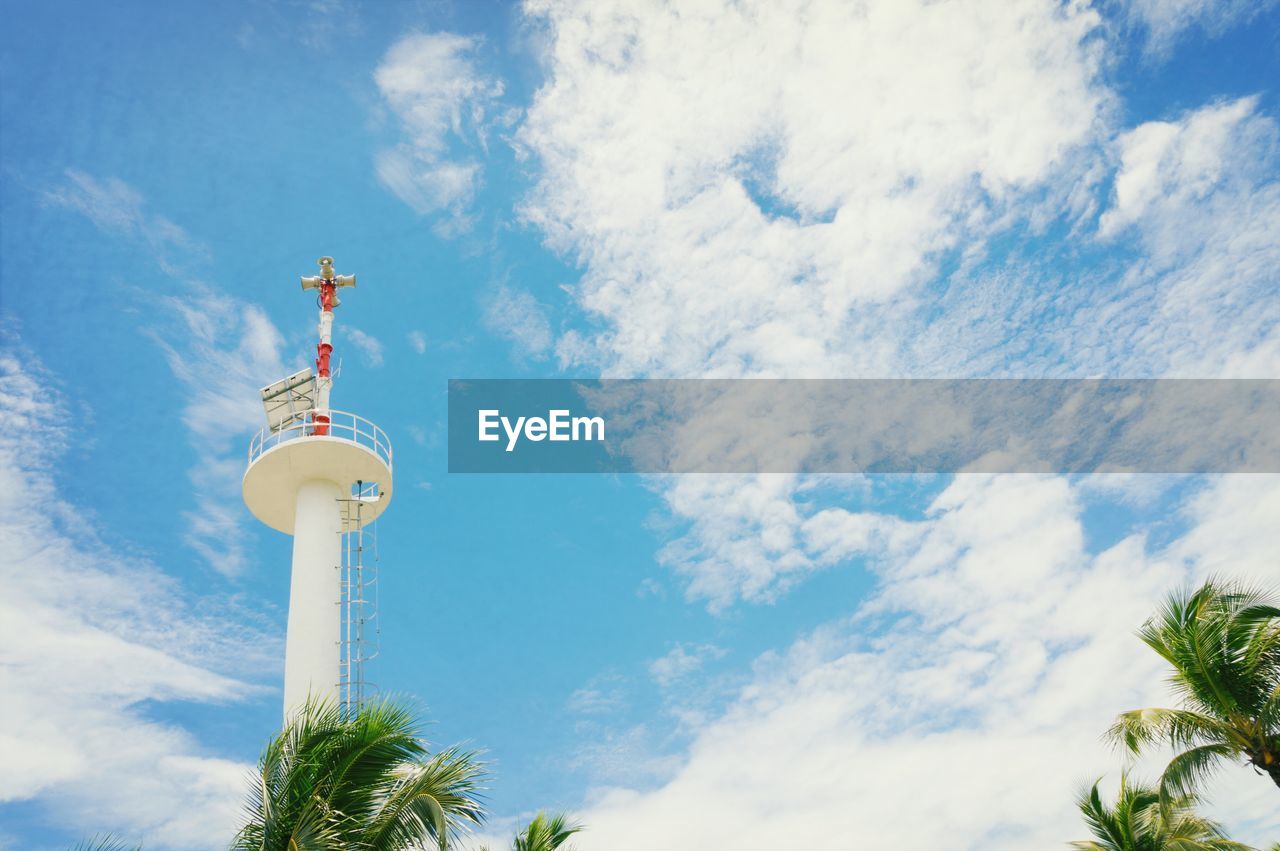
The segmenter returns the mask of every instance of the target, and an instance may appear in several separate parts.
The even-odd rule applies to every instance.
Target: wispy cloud
[[[522,215],[584,273],[571,293],[584,321],[553,341],[562,363],[618,375],[838,377],[996,375],[1274,375],[1280,364],[1275,269],[1280,268],[1280,194],[1275,178],[1276,125],[1252,99],[1212,104],[1136,128],[1127,127],[1103,72],[1114,31],[1089,4],[883,1],[864,3],[707,3],[694,14],[658,4],[531,5],[547,36],[546,78],[516,138],[538,170]],[[768,603],[815,571],[870,565],[881,579],[877,598],[856,613],[757,661],[754,679],[725,712],[692,721],[695,735],[669,780],[600,782],[583,847],[642,847],[636,824],[667,829],[681,847],[841,847],[852,837],[877,848],[1050,848],[1078,835],[1073,786],[1117,763],[1097,737],[1119,710],[1164,701],[1159,661],[1131,635],[1166,589],[1201,573],[1217,549],[1260,569],[1276,483],[1214,488],[1182,543],[1156,551],[1138,534],[1097,555],[1084,550],[1083,500],[1117,497],[1052,478],[960,478],[917,519],[820,507],[804,497],[815,482],[793,476],[655,481],[676,534],[658,555],[694,598],[721,612],[742,600]],[[1252,775],[1238,772],[1214,799],[1245,838],[1271,839],[1279,828]],[[1210,28],[1246,18],[1243,3],[1146,5],[1152,13]],[[653,744],[628,727],[599,735],[606,753],[628,739]],[[853,479],[825,484],[847,496],[861,486]],[[1211,513],[1213,499],[1237,510]]]
[[[1243,25],[1275,5],[1276,0],[1122,0],[1117,5],[1130,22],[1146,31],[1146,52],[1152,58],[1160,60],[1168,58],[1179,39],[1190,31],[1198,30],[1210,36],[1218,36],[1234,26]]]
[[[1274,122],[1257,114],[1258,98],[1253,96],[1208,106],[1189,112],[1176,121],[1150,121],[1122,134],[1116,142],[1121,164],[1116,176],[1113,203],[1099,220],[1099,235],[1105,238],[1114,237],[1128,227],[1143,227],[1156,233],[1157,241],[1152,245],[1161,260],[1175,256],[1183,245],[1170,234],[1169,214],[1185,217],[1189,209],[1224,191],[1252,190],[1276,146],[1277,134]]]
[[[804,518],[793,499],[800,481],[794,475],[762,475],[758,476],[681,476],[656,483],[671,517],[688,529],[664,545],[658,555],[659,563],[676,572],[687,584],[688,598],[706,600],[713,611],[722,611],[738,599],[768,603],[805,575],[821,566],[802,546],[799,535]]]
[[[1280,304],[1274,299],[1280,266],[1280,187],[1280,126],[1259,111],[1256,98],[1206,105],[1169,121],[1149,122],[1119,135],[1115,143],[1120,160],[1112,203],[1099,220],[1099,236],[1105,240],[1123,238],[1133,248],[1125,268],[1076,311],[1069,326],[1051,334],[1063,351],[1076,351],[1077,369],[1186,377],[1268,377],[1280,370]]]
[[[391,46],[373,75],[381,95],[399,121],[408,139],[395,147],[379,150],[374,161],[379,181],[418,213],[425,215],[447,213],[447,217],[437,220],[437,231],[452,234],[469,226],[467,211],[480,179],[482,166],[474,153],[485,150],[488,123],[504,88],[501,82],[482,73],[474,61],[477,39],[445,32],[409,34]]]
[[[427,346],[426,336],[420,331],[414,330],[407,333],[407,339],[412,349],[419,355],[425,354]]]
[[[348,341],[358,350],[365,365],[375,368],[382,366],[384,362],[384,351],[383,344],[376,338],[352,326],[346,326],[343,332]]]
[[[548,78],[517,137],[542,167],[524,213],[553,246],[584,265],[583,281],[570,292],[589,324],[554,341],[561,361],[619,375],[732,376],[1268,376],[1280,369],[1280,306],[1273,297],[1280,260],[1280,184],[1275,179],[1278,129],[1253,98],[1215,104],[1135,128],[1115,127],[1114,97],[1100,75],[1101,18],[1081,5],[973,3],[959,5],[872,3],[866,15],[822,4],[791,15],[782,4],[726,4],[687,18],[656,7],[623,17],[554,5],[537,8],[554,40],[547,53]],[[721,609],[738,599],[768,602],[825,563],[798,535],[806,519],[794,503],[801,479],[753,477],[720,482],[705,478],[660,484],[671,518],[686,531],[663,547],[659,559],[684,579],[689,594]],[[1029,125],[1005,120],[1051,103],[1055,115]],[[725,63],[757,70],[724,80]],[[1080,245],[1097,248],[1096,262],[1081,264]],[[1004,255],[998,238],[1026,247]],[[939,275],[942,257],[952,257],[957,268]],[[992,33],[1008,50],[988,51]],[[597,99],[615,88],[630,96]]]
[[[281,43],[290,44],[297,42],[310,51],[332,50],[338,45],[350,42],[366,33],[367,23],[362,13],[362,5],[348,0],[266,0],[240,8],[247,18],[236,29],[233,37],[238,46],[246,52],[273,50]]]
[[[284,338],[260,308],[209,288],[194,274],[213,257],[209,248],[164,217],[150,213],[143,194],[118,178],[97,178],[69,169],[65,182],[46,190],[45,200],[81,214],[106,233],[122,235],[141,245],[176,286],[169,293],[147,293],[170,317],[142,329],[158,343],[186,398],[182,421],[202,458],[188,474],[201,507],[187,512],[187,543],[222,575],[235,576],[246,564],[244,512],[239,505],[239,481],[243,472],[243,441],[262,425],[257,390],[288,373],[280,356]]]
[[[65,171],[65,181],[44,191],[43,196],[46,203],[72,210],[83,215],[103,231],[132,239],[146,247],[157,264],[168,274],[180,274],[181,270],[197,267],[209,259],[208,248],[191,237],[186,231],[165,217],[151,212],[142,194],[119,178],[98,178],[75,169]]]
[[[0,599],[0,715],[0,749],[5,753],[6,771],[0,781],[0,801],[28,800],[38,795],[60,823],[85,831],[112,830],[168,848],[223,847],[234,825],[248,765],[218,757],[181,727],[149,719],[142,708],[147,701],[229,702],[244,697],[256,688],[236,677],[235,670],[272,670],[279,651],[278,641],[251,625],[253,614],[231,610],[219,600],[197,600],[147,560],[111,551],[82,510],[59,494],[52,474],[71,436],[64,431],[65,403],[41,365],[11,337],[12,349],[0,355],[0,412],[9,426],[0,435],[0,547],[6,554],[0,565],[6,592]]]
[[[484,310],[484,322],[487,327],[513,343],[517,354],[522,356],[538,358],[544,357],[550,350],[554,337],[546,309],[530,292],[503,285],[487,298]]]
[[[640,787],[647,787],[670,778],[681,762],[678,756],[664,752],[659,738],[646,725],[635,725],[624,729],[606,729],[596,736],[588,737],[571,757],[570,765],[577,770],[584,771],[601,786],[617,786],[634,784]],[[603,847],[595,844],[578,843],[579,847]]]
[[[302,25],[298,28],[293,21],[289,22],[298,32],[306,46],[313,49],[330,49],[334,47],[336,39],[349,38],[354,34],[360,33],[364,28],[358,5],[342,0],[310,0],[300,4],[303,11]]]
[[[567,707],[570,711],[589,715],[615,712],[625,704],[626,700],[622,679],[616,675],[601,675],[572,693],[567,702]]]
[[[552,4],[535,7],[556,39],[547,52],[547,78],[516,137],[540,169],[523,213],[553,247],[586,268],[575,294],[596,332],[565,334],[557,343],[566,365],[593,364],[613,374],[830,376],[891,375],[901,342],[886,326],[883,305],[915,298],[943,257],[984,240],[1011,212],[1062,179],[1057,169],[1096,141],[1109,96],[1098,77],[1099,55],[1090,38],[1100,19],[1084,5],[1030,2],[945,4],[895,1],[862,5],[778,3],[713,3],[694,16],[661,6],[639,7],[634,14],[611,14],[596,7]]]
[[[283,337],[257,305],[245,303],[208,286],[194,274],[211,259],[212,251],[166,218],[150,212],[143,194],[118,178],[98,178],[70,169],[63,183],[44,192],[49,202],[83,214],[104,232],[134,240],[175,283],[172,292],[141,294],[159,304],[168,319],[144,329],[160,346],[172,372],[187,396],[181,417],[200,459],[189,472],[198,506],[186,512],[188,544],[217,571],[225,575],[239,574],[246,562],[246,513],[240,506],[239,487],[245,442],[263,423],[256,391],[289,372],[281,357]]]
[[[691,644],[677,643],[667,654],[652,661],[649,665],[650,674],[658,685],[664,688],[669,688],[702,669],[706,662],[722,657],[726,652],[723,648],[710,644]]]
[[[593,829],[582,838],[583,848],[645,848],[635,823],[676,836],[677,848],[839,847],[851,837],[868,847],[1022,849],[1056,847],[1082,831],[1070,798],[1077,784],[1116,765],[1117,755],[1098,738],[1116,714],[1129,708],[1166,703],[1163,662],[1132,634],[1165,592],[1215,566],[1200,560],[1221,550],[1250,559],[1266,559],[1274,536],[1264,509],[1232,520],[1232,508],[1251,502],[1274,506],[1280,492],[1280,476],[1223,481],[1188,506],[1194,531],[1164,550],[1152,551],[1140,532],[1097,554],[1086,553],[1082,502],[1076,489],[1059,477],[959,477],[918,519],[892,519],[906,530],[876,551],[874,564],[881,590],[855,617],[819,628],[784,651],[757,659],[753,678],[726,710],[701,722],[675,773],[658,784],[601,785],[600,802],[583,813]],[[1240,768],[1209,789],[1212,812],[1232,825],[1239,839],[1262,843],[1280,828],[1274,809],[1265,803],[1276,791],[1267,779]],[[930,818],[914,818],[927,801]],[[768,818],[757,817],[767,799]]]
[[[176,329],[158,327],[151,333],[187,396],[181,418],[201,456],[189,473],[200,506],[184,513],[188,523],[187,542],[217,571],[230,577],[239,574],[247,564],[246,542],[252,540],[243,527],[246,514],[241,505],[240,487],[247,437],[264,425],[257,390],[289,372],[280,356],[284,338],[258,307],[207,291],[198,296],[171,296],[161,301],[178,323]]]

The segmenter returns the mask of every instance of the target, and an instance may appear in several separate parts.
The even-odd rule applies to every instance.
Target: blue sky
[[[12,35],[1,49],[0,319],[4,334],[0,647],[0,845],[50,849],[104,829],[158,849],[218,847],[233,827],[243,772],[278,723],[289,540],[256,524],[238,500],[244,453],[261,416],[256,389],[310,362],[316,311],[295,283],[323,253],[361,281],[337,312],[335,406],[374,419],[395,442],[396,501],[379,526],[382,651],[371,672],[384,691],[420,700],[432,741],[482,746],[494,763],[492,841],[538,807],[571,808],[591,825],[582,848],[636,848],[658,833],[679,847],[876,847],[1047,848],[1081,836],[1069,799],[1078,782],[1119,769],[1096,735],[1118,711],[1166,701],[1159,668],[1131,635],[1161,593],[1213,571],[1273,580],[1280,483],[1274,477],[900,478],[448,476],[444,457],[447,378],[573,376],[1275,376],[1280,365],[1280,11],[1275,4],[1196,0],[716,3],[326,3],[5,5]],[[1243,770],[1223,779],[1211,805],[1247,841],[1280,839],[1271,790]]]

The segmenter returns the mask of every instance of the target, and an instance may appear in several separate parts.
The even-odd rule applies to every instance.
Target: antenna
[[[352,275],[335,275],[333,268],[333,257],[323,256],[316,260],[321,269],[320,276],[300,277],[302,290],[318,290],[320,299],[319,338],[316,363],[317,381],[316,401],[313,433],[322,436],[328,434],[330,421],[329,410],[329,399],[332,382],[330,370],[330,359],[333,348],[331,340],[333,323],[333,309],[341,304],[336,293],[337,288],[356,287],[356,277]]]

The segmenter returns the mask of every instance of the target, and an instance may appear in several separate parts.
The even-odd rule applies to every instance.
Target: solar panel
[[[268,425],[272,431],[278,431],[303,418],[315,406],[315,383],[312,368],[307,368],[267,386],[260,390]]]

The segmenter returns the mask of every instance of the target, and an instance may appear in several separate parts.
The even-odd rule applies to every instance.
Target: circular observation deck
[[[264,429],[251,440],[242,487],[244,501],[254,516],[273,529],[290,534],[294,531],[296,493],[299,486],[306,481],[323,480],[337,483],[351,498],[343,504],[344,531],[375,520],[389,505],[392,494],[392,448],[386,434],[371,422],[348,412],[330,411],[326,434],[316,434],[326,425],[307,418],[276,430]]]

